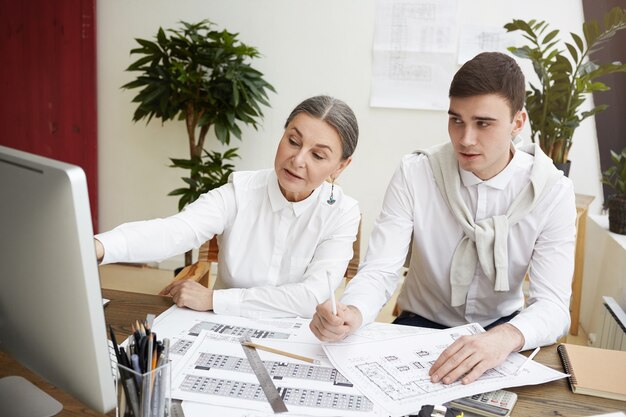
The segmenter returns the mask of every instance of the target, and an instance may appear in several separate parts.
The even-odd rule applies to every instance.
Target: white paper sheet
[[[398,50],[420,52],[430,52],[455,53],[457,45],[457,22],[458,0],[378,0],[376,6],[376,13],[374,50]]]
[[[371,400],[393,416],[409,414],[418,411],[423,404],[439,404],[457,398],[508,387],[539,384],[566,377],[566,375],[532,361],[528,363],[518,375],[515,374],[526,358],[518,353],[511,353],[502,365],[488,371],[474,383],[466,385],[457,382],[448,385],[431,383],[428,374],[429,369],[442,351],[460,336],[474,334],[484,331],[477,323],[431,333],[405,336],[399,338],[368,342],[328,344],[323,348],[334,366]]]
[[[191,375],[198,381],[211,384],[209,377],[249,384],[259,384],[254,374],[226,369],[234,365],[233,357],[246,358],[239,342],[241,337],[249,335],[256,343],[320,360],[321,364],[310,368],[308,363],[259,350],[260,359],[281,363],[283,370],[300,368],[298,375],[304,368],[312,370],[313,374],[329,376],[326,380],[287,378],[278,381],[291,384],[287,388],[295,388],[301,397],[311,397],[314,391],[323,391],[328,394],[322,399],[326,404],[332,396],[339,405],[351,399],[371,404],[352,384],[335,371],[324,353],[322,345],[309,329],[310,320],[297,318],[262,320],[254,320],[240,317],[219,315],[208,312],[200,312],[173,306],[155,319],[153,329],[160,339],[167,337],[171,339],[172,378],[174,398],[185,400],[182,405],[187,417],[195,415],[202,416],[212,413],[216,415],[258,416],[274,414],[264,399],[260,401],[233,396],[203,394],[193,388],[183,393],[180,387],[185,375]],[[295,407],[287,404],[291,415],[310,415],[333,416],[340,415],[369,417],[380,415],[380,408],[368,407],[359,412],[354,404],[351,409],[331,409],[320,407]],[[357,334],[350,336],[350,340],[358,341],[371,340],[377,336],[384,337],[396,326],[380,324],[361,330]],[[220,360],[226,360],[226,368],[214,366],[210,369],[193,369],[201,353],[218,355]],[[403,334],[402,330],[413,333],[423,331],[416,328],[396,330]],[[204,355],[204,361],[214,363],[217,358],[209,359]],[[387,331],[382,330],[387,325]]]
[[[378,0],[377,5],[373,51],[373,69],[370,105],[374,107],[384,107],[447,110],[448,104],[447,94],[449,85],[456,69],[457,31],[458,0]]]
[[[174,371],[172,379],[172,397],[186,401],[244,409],[244,414],[250,410],[268,414],[273,413],[248,362],[240,344],[211,338],[210,331],[202,330],[191,348],[185,354]],[[380,416],[380,410],[329,364],[315,365],[268,352],[257,350],[287,407],[291,413],[320,416]],[[273,347],[311,357],[319,350],[319,343],[315,344],[271,341]]]
[[[473,58],[478,54],[482,52],[499,52],[511,55],[507,50],[508,47],[516,44],[516,37],[506,31],[503,27],[468,24],[462,26],[459,37],[458,58],[458,64],[462,64]]]
[[[400,51],[374,51],[370,105],[374,107],[437,110],[448,110],[449,105],[448,92],[451,81],[457,68],[454,54],[423,53]]]
[[[435,329],[416,327],[412,326],[398,325],[386,323],[373,322],[358,330],[354,333],[348,336],[342,343],[348,343],[365,342],[375,340],[384,340],[388,338],[396,338],[402,336],[422,334],[437,332],[440,330],[433,330]]]
[[[237,343],[241,337],[246,336],[262,340],[264,345],[266,341],[279,340],[318,344],[320,343],[311,332],[309,328],[309,320],[297,318],[264,320],[255,320],[233,316],[217,315],[211,312],[201,312],[173,306],[156,318],[153,324],[153,330],[161,341],[164,338],[171,338],[169,356],[172,362],[172,366],[175,371],[179,360],[192,345],[200,332],[204,329],[209,330],[209,337],[216,340],[222,340]],[[319,347],[319,354],[323,355],[321,347]]]

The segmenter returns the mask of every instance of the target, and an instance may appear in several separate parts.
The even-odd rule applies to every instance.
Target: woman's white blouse
[[[274,170],[233,173],[228,184],[204,194],[181,212],[168,218],[126,223],[110,231],[96,236],[106,249],[102,263],[159,261],[196,248],[217,234],[220,248],[218,273],[213,300],[215,313],[249,317],[312,316],[317,304],[329,298],[326,272],[330,271],[336,288],[340,283],[353,253],[352,247],[358,228],[360,213],[357,201],[345,195],[339,186],[334,187],[335,204],[328,203],[332,185],[324,183],[305,200],[294,203],[286,201],[279,188]]]

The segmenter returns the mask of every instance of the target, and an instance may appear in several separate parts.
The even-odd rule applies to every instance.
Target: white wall
[[[270,96],[271,108],[266,109],[262,129],[244,129],[243,141],[233,144],[240,147],[241,160],[235,164],[238,170],[268,168],[272,166],[276,144],[281,135],[284,121],[291,109],[303,99],[316,94],[329,94],[345,100],[354,110],[359,120],[361,134],[353,164],[344,172],[339,182],[349,194],[360,201],[363,218],[364,249],[374,220],[378,213],[386,185],[402,155],[417,149],[448,140],[446,112],[369,108],[372,45],[375,11],[375,0],[198,0],[176,1],[154,0],[108,0],[97,2],[100,228],[107,230],[123,222],[170,215],[177,211],[177,198],[165,196],[168,192],[183,185],[180,178],[185,172],[168,167],[170,157],[188,157],[185,127],[181,122],[169,122],[162,126],[159,121],[132,123],[132,115],[135,107],[131,101],[136,91],[123,91],[119,88],[136,76],[123,70],[137,57],[131,57],[129,51],[136,46],[133,38],[152,38],[160,26],[167,28],[175,27],[180,20],[194,22],[205,18],[232,32],[239,32],[241,41],[257,47],[263,56],[254,63],[279,92]],[[459,0],[460,22],[500,26],[515,18],[543,18],[566,34],[571,31],[581,33],[582,7],[580,0],[530,0],[523,2],[508,0]],[[600,196],[599,163],[594,122],[587,121],[577,130],[571,154],[573,165],[570,177],[574,182],[578,193]],[[527,62],[520,62],[527,76],[533,72]],[[601,196],[592,205],[592,213],[599,211]],[[213,148],[220,149],[212,136],[208,141]]]

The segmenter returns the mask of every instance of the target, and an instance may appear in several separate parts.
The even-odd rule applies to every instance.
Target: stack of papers
[[[502,366],[489,371],[473,384],[430,384],[427,371],[442,350],[460,336],[485,330],[475,324],[439,331],[378,323],[373,323],[340,343],[323,345],[309,330],[309,320],[294,318],[290,319],[256,320],[181,309],[174,306],[154,320],[153,330],[161,339],[167,337],[171,339],[170,356],[172,363],[172,397],[183,401],[182,406],[186,417],[203,416],[209,414],[224,416],[269,416],[273,414],[239,343],[242,337],[250,337],[255,343],[318,360],[315,364],[261,350],[257,350],[289,411],[288,415],[369,417],[374,416],[404,415],[419,410],[422,404],[442,403],[451,399],[506,387],[542,383],[567,376],[534,362],[527,365],[519,375],[514,374],[526,357],[512,353]]]

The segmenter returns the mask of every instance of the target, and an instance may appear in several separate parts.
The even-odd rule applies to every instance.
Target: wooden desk
[[[570,391],[565,379],[541,385],[516,388],[510,389],[518,394],[519,398],[512,413],[512,417],[533,417],[552,416],[582,417],[626,410],[626,402],[575,394]],[[148,313],[159,314],[171,306],[171,301],[167,298],[158,296],[110,290],[103,290],[103,296],[111,300],[105,311],[106,321],[113,326],[120,338],[125,337],[130,334],[130,322],[142,318]],[[0,352],[0,377],[11,375],[22,375],[65,405],[64,409],[58,416],[103,416],[90,410],[78,401],[47,383],[18,364],[5,354]],[[555,346],[544,347],[534,359],[557,370],[562,370]],[[113,416],[114,412],[108,415]]]

